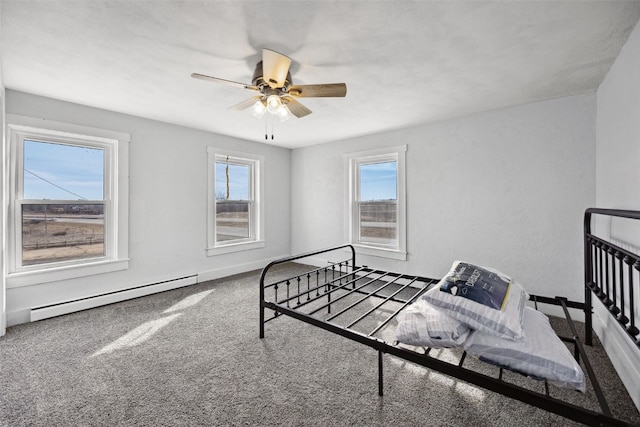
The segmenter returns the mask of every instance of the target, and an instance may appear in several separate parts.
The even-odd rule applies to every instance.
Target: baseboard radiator
[[[198,283],[198,275],[193,275],[150,284],[143,285],[132,288],[110,292],[62,302],[32,307],[30,311],[30,321],[35,321],[62,315],[97,307],[139,297],[182,287]]]

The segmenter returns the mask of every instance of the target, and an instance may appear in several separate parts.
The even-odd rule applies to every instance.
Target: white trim
[[[0,317],[0,337],[6,334],[7,321],[6,300],[6,279],[7,247],[6,243],[8,230],[7,226],[8,202],[8,178],[6,138],[5,117],[5,93],[2,74],[2,64],[0,58],[0,141],[1,145],[0,184],[2,211],[0,215]]]
[[[264,234],[265,226],[264,191],[264,156],[253,154],[222,149],[207,146],[207,175],[208,179],[207,190],[207,245],[206,250],[207,256],[212,256],[266,247],[265,246]],[[250,203],[251,211],[250,215],[253,219],[250,225],[250,238],[241,240],[234,240],[227,243],[216,243],[216,228],[215,214],[216,210],[215,187],[215,164],[219,157],[228,157],[241,164],[250,165],[251,173]]]
[[[130,286],[124,289],[102,294],[96,294],[83,297],[68,301],[60,301],[59,304],[64,304],[69,309],[64,313],[59,313],[54,315],[67,314],[75,311],[87,309],[92,307],[83,305],[79,302],[86,299],[98,302],[94,307],[110,303],[122,301],[144,295],[134,293],[143,291],[145,295],[149,295],[166,290],[231,276],[257,270],[262,268],[269,263],[290,255],[291,254],[282,254],[282,255],[238,265],[205,271],[195,274],[176,279],[170,279],[157,281],[149,284],[145,284],[137,286]],[[57,305],[54,303],[43,306],[38,306],[31,308],[24,308],[12,311],[7,313],[7,326],[12,326],[23,323],[27,323],[31,321],[31,310],[38,310],[42,308]],[[101,298],[102,296],[107,297],[112,294],[126,297],[111,301]],[[95,297],[101,297],[98,299],[94,300]]]
[[[362,255],[372,256],[392,259],[397,260],[405,261],[407,257],[407,252],[391,249],[382,248],[374,247],[352,243],[355,249],[357,254]]]
[[[50,131],[57,134],[61,137],[88,136],[92,137],[98,140],[106,141],[115,139],[124,142],[131,142],[130,134],[122,132],[72,124],[44,119],[40,119],[31,117],[13,114],[6,114],[6,123],[16,125],[24,130],[42,131],[43,130]]]
[[[407,151],[407,144],[392,146],[360,151],[354,152],[344,153],[343,157],[350,158],[370,157],[379,156],[384,156],[393,153],[399,153]]]
[[[8,327],[16,325],[30,322],[30,308],[25,308],[23,309],[15,310],[11,311],[7,311],[6,316],[6,326]]]
[[[214,247],[207,248],[207,256],[212,256],[225,254],[243,251],[255,249],[264,248],[265,246],[265,240],[260,240],[258,241],[246,241]]]
[[[108,293],[89,296],[84,298],[56,303],[43,306],[32,307],[30,311],[30,321],[35,321],[71,313],[131,299],[149,295],[190,285],[197,283],[197,275],[189,276],[160,282]]]
[[[595,297],[593,304],[594,311],[593,322],[593,328],[596,333],[619,376],[636,406],[640,411],[640,351],[609,313]]]
[[[396,146],[348,153],[343,154],[345,165],[345,181],[347,185],[345,196],[345,203],[347,207],[345,214],[346,241],[354,245],[358,254],[373,256],[405,261],[407,257],[407,242],[406,233],[407,227],[406,200],[406,157],[407,145]],[[357,166],[362,163],[387,159],[397,160],[397,222],[398,244],[397,248],[383,245],[367,244],[363,242],[358,242],[355,237],[355,226],[356,218],[355,205],[358,191]]]
[[[128,200],[129,196],[128,181],[130,135],[126,133],[16,115],[7,114],[7,136],[6,146],[9,152],[5,164],[8,170],[6,188],[8,188],[5,204],[5,211],[11,214],[7,224],[10,234],[8,254],[15,254],[8,262],[5,269],[8,287],[26,286],[121,270],[128,268]],[[104,189],[103,200],[95,201],[104,205],[104,214],[105,256],[93,258],[29,266],[23,266],[20,258],[21,254],[21,225],[18,221],[21,205],[32,201],[22,199],[22,178],[18,172],[22,165],[22,150],[18,145],[25,138],[64,144],[95,147],[105,150]],[[67,204],[67,200],[58,201],[52,200],[51,203]]]
[[[198,273],[198,282],[201,283],[207,281],[214,280],[261,269],[271,262],[291,255],[289,254],[288,254],[278,256],[251,262],[243,264],[220,268],[218,269],[210,270]]]
[[[129,259],[120,259],[118,260],[104,260],[89,262],[79,263],[72,265],[49,267],[45,269],[18,272],[7,275],[7,288],[13,288],[67,280],[75,278],[118,271],[129,269]]]

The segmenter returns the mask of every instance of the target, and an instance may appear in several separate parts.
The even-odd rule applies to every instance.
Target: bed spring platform
[[[399,313],[418,299],[438,283],[438,279],[386,271],[356,264],[356,252],[352,245],[344,245],[288,257],[272,262],[263,269],[260,279],[260,339],[265,337],[265,324],[286,315],[377,350],[378,374],[378,394],[382,397],[384,390],[384,354],[391,355],[477,386],[587,425],[604,426],[631,425],[613,416],[585,349],[592,341],[592,293],[601,300],[631,337],[637,340],[638,334],[634,316],[635,308],[627,305],[635,298],[628,293],[633,291],[633,268],[640,269],[640,259],[633,253],[591,234],[591,214],[611,215],[640,219],[639,212],[590,209],[585,214],[585,302],[571,301],[565,298],[530,295],[530,304],[536,308],[544,304],[559,307],[564,315],[570,336],[559,336],[572,348],[574,357],[580,362],[589,383],[588,393],[594,393],[600,410],[583,407],[556,397],[548,383],[544,382],[543,392],[505,380],[503,367],[492,369],[493,375],[470,368],[466,352],[461,350],[459,359],[453,362],[433,356],[432,349],[409,346],[398,342],[389,334]],[[322,267],[311,267],[291,277],[269,281],[270,273],[280,265],[294,262],[302,267],[320,258],[335,260]],[[581,341],[569,309],[582,310],[585,314],[585,343]],[[624,274],[621,269],[628,267]]]

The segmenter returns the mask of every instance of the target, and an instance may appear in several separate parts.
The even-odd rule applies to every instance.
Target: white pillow
[[[472,329],[495,335],[505,339],[517,340],[523,337],[522,321],[523,311],[529,296],[520,284],[514,281],[508,276],[496,270],[459,261],[455,261],[447,274],[436,286],[425,293],[421,298],[441,309],[445,310],[447,314],[466,324]]]
[[[403,310],[397,317],[399,323],[396,329],[396,339],[400,342],[411,345],[438,348],[458,347],[462,345],[467,337],[470,331],[467,326],[455,319],[450,317],[423,300],[418,300]]]
[[[544,314],[527,306],[524,313],[524,323],[525,337],[520,341],[515,342],[501,339],[494,336],[475,331],[470,334],[464,345],[466,351],[476,356],[481,360],[525,375],[537,379],[546,379],[551,383],[561,387],[568,387],[585,392],[585,380],[583,371],[567,347],[554,332],[547,318]]]

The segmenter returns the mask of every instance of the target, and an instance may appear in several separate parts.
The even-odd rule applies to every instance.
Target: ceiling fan
[[[345,97],[347,88],[345,83],[316,84],[308,85],[294,85],[291,77],[290,70],[291,58],[270,49],[262,49],[262,61],[258,62],[253,75],[252,84],[246,84],[197,73],[190,74],[194,78],[221,83],[259,92],[259,94],[229,108],[242,111],[253,106],[253,113],[256,117],[261,118],[267,112],[278,117],[282,120],[286,120],[292,115],[301,118],[313,112],[295,99],[298,98],[321,97]]]

